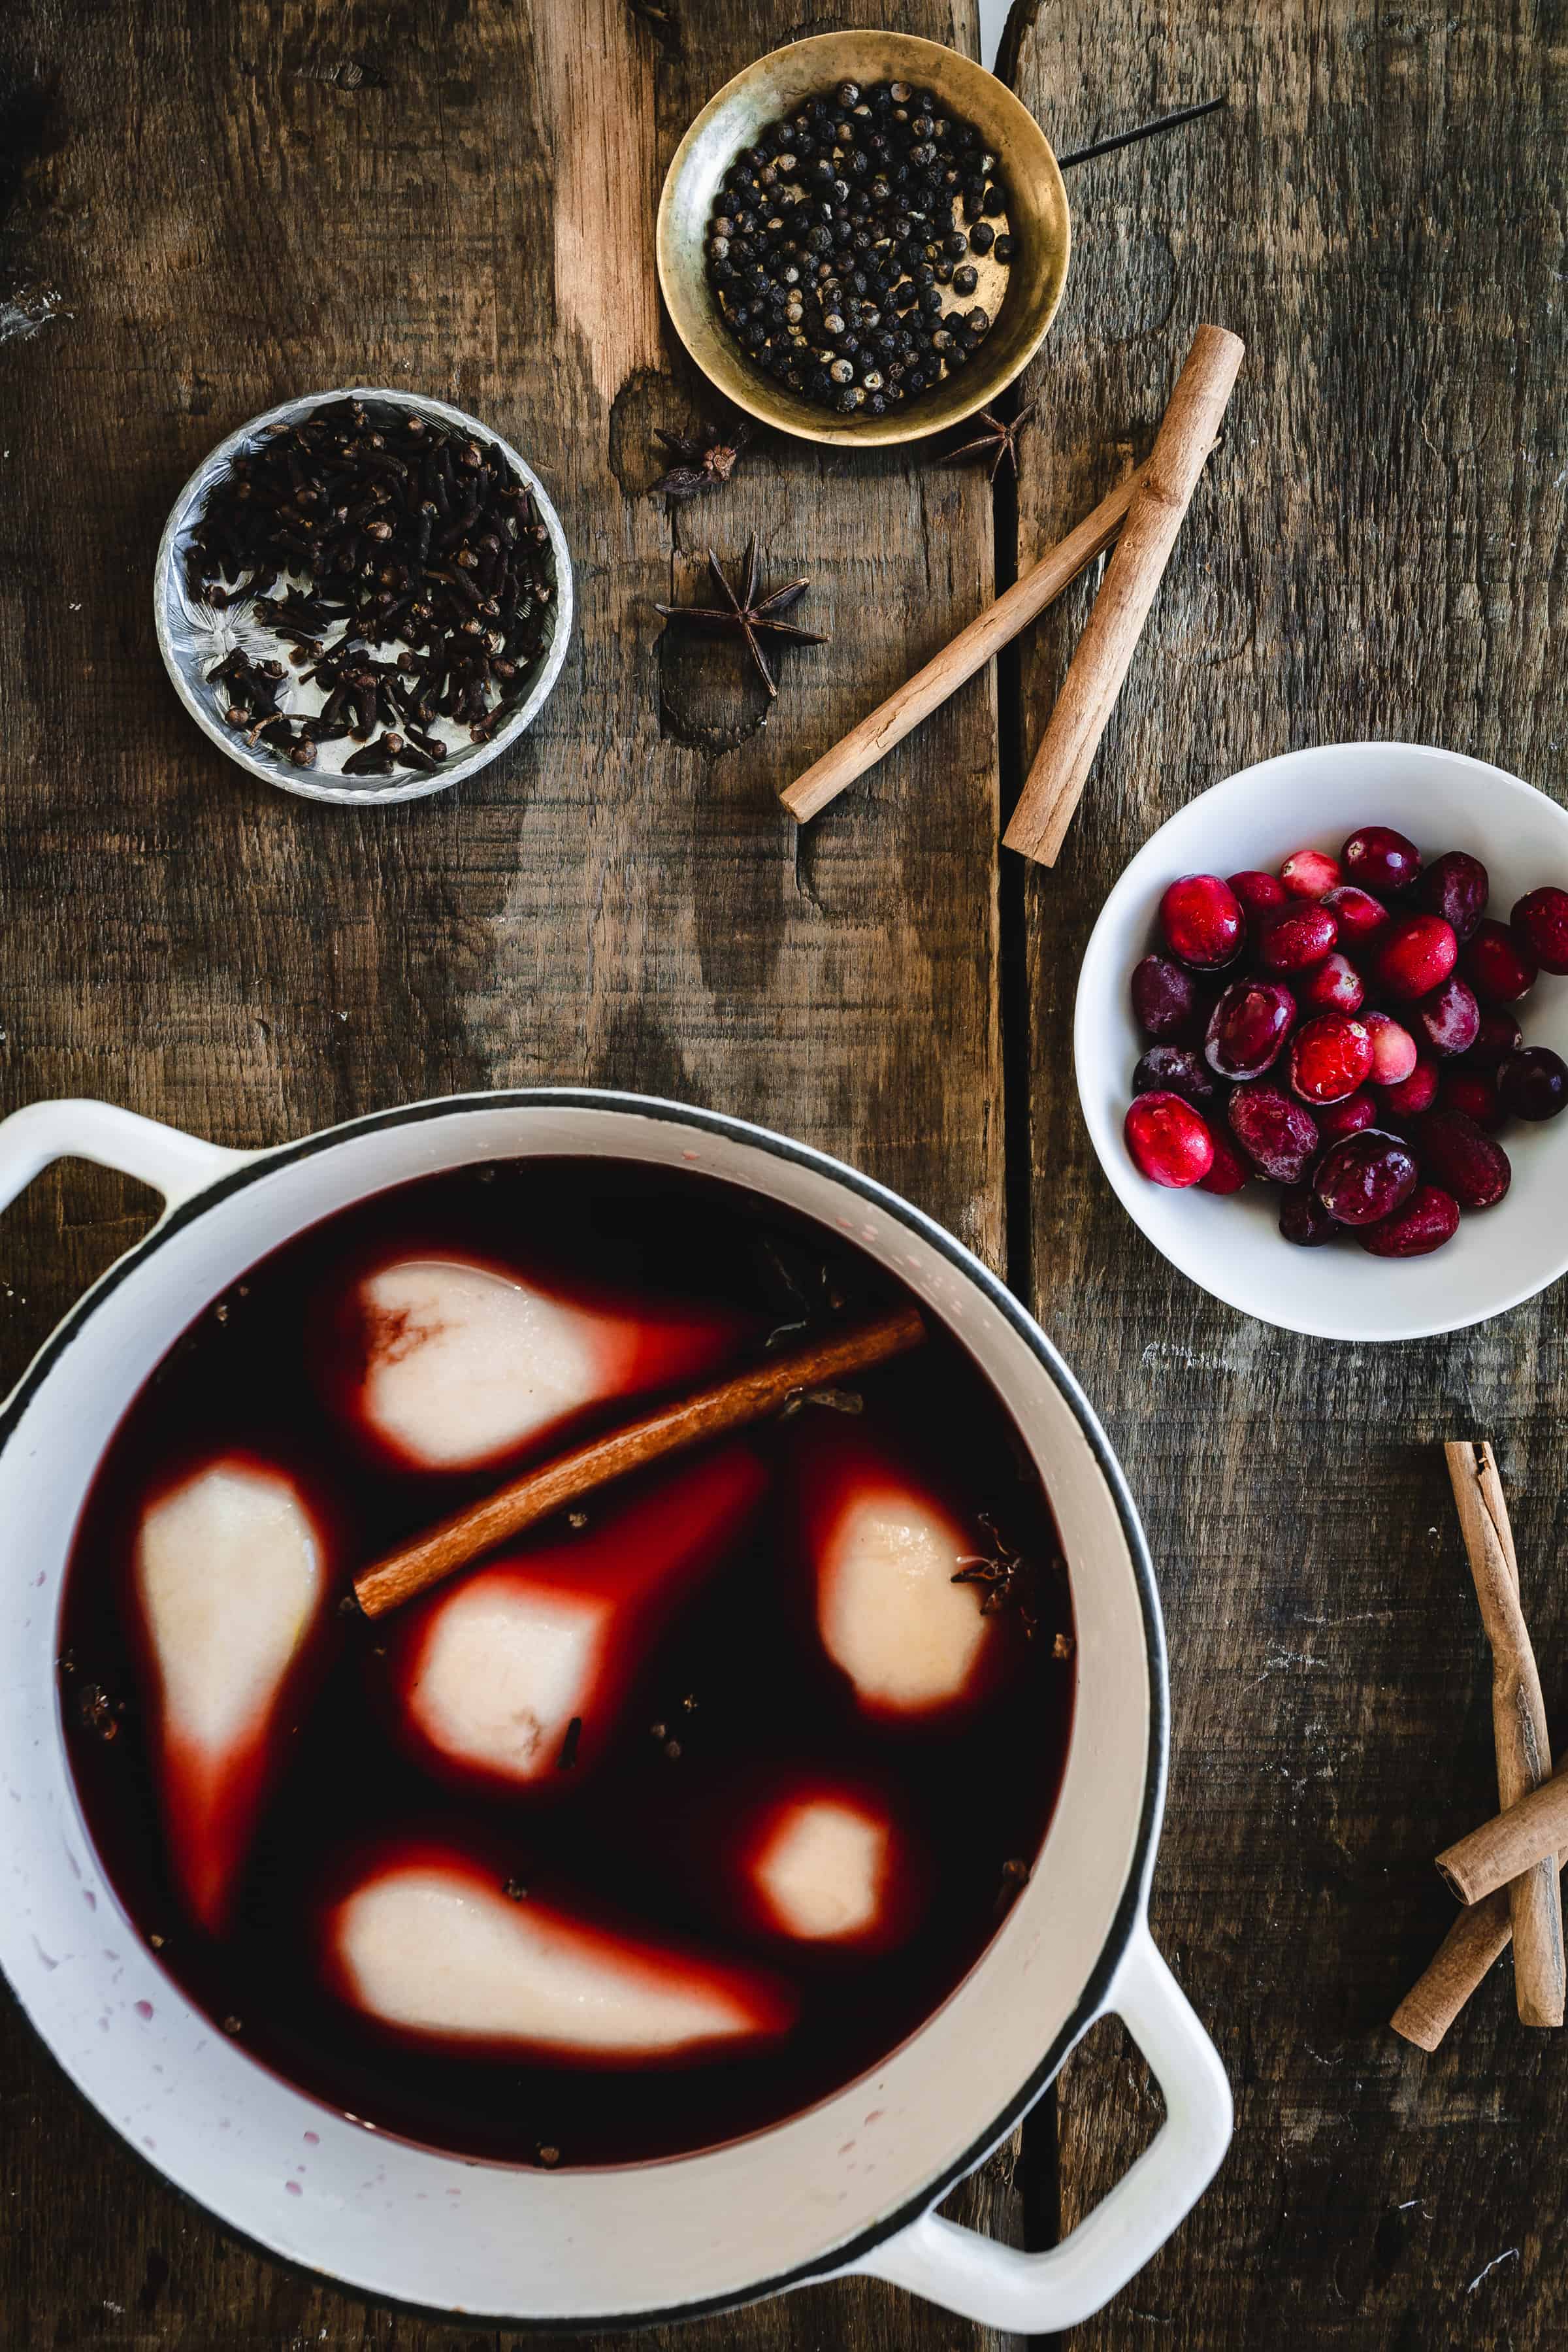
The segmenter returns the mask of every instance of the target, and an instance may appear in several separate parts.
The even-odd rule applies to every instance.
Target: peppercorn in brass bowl
[[[573,580],[569,552],[559,519],[538,478],[511,446],[468,414],[435,399],[385,389],[354,388],[294,398],[248,421],[215,448],[180,491],[164,528],[154,568],[154,619],[158,646],[176,692],[194,721],[226,754],[256,778],[306,798],[359,806],[405,801],[447,788],[485,766],[526,730],[546,700],[564,663],[573,616]],[[528,493],[549,549],[551,595],[538,647],[522,667],[515,693],[485,740],[468,740],[469,730],[440,721],[432,730],[447,745],[447,756],[427,772],[396,766],[386,775],[342,773],[342,759],[355,751],[355,739],[322,744],[315,764],[305,768],[226,719],[226,690],[213,675],[226,659],[268,660],[283,668],[280,709],[300,715],[317,710],[322,696],[307,687],[289,640],[278,636],[249,596],[237,595],[214,605],[190,592],[185,561],[195,528],[215,489],[228,475],[236,458],[261,447],[279,426],[291,426],[342,402],[362,404],[373,423],[405,423],[414,417],[476,444]],[[384,641],[375,658],[385,660],[395,641]]]
[[[663,297],[674,327],[697,365],[726,399],[755,418],[798,437],[833,445],[889,445],[919,440],[960,422],[991,404],[1035,357],[1056,313],[1067,274],[1071,234],[1065,187],[1052,149],[1032,115],[994,75],[944,46],[888,30],[837,32],[795,42],[767,55],[730,81],[699,114],[678,148],[664,185],[657,223],[657,262]],[[1015,247],[994,322],[965,366],[880,416],[839,416],[802,396],[753,362],[721,317],[706,263],[709,226],[724,174],[766,126],[847,79],[866,88],[900,79],[931,92],[954,118],[975,127],[994,156],[1007,192],[1007,226]],[[982,278],[982,293],[1001,281],[994,268]]]

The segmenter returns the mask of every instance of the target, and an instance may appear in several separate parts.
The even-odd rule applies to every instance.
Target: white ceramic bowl
[[[1518,897],[1546,881],[1568,887],[1568,813],[1522,780],[1481,761],[1439,748],[1395,743],[1343,743],[1308,748],[1256,764],[1215,785],[1169,820],[1133,858],[1106,900],[1083,959],[1076,1003],[1074,1045],[1079,1090],[1092,1142],[1110,1183],[1137,1224],[1173,1265],[1213,1296],[1260,1320],[1322,1338],[1359,1341],[1409,1340],[1479,1323],[1531,1297],[1568,1271],[1568,1221],[1562,1210],[1568,1160],[1568,1119],[1535,1128],[1513,1122],[1502,1139],[1514,1170],[1510,1193],[1494,1210],[1463,1217],[1456,1240],[1432,1256],[1400,1262],[1373,1259],[1348,1239],[1312,1250],[1293,1247],[1278,1234],[1278,1189],[1260,1185],[1227,1198],[1157,1187],[1137,1173],[1122,1139],[1132,1070],[1146,1043],[1132,1016],[1128,985],[1133,965],[1154,946],[1158,901],[1170,881],[1187,873],[1274,869],[1297,846],[1338,847],[1358,824],[1384,823],[1409,835],[1428,858],[1453,848],[1477,855],[1489,869],[1492,915],[1505,920]],[[1550,1045],[1568,1059],[1568,981],[1544,976],[1520,1011],[1527,1044]]]

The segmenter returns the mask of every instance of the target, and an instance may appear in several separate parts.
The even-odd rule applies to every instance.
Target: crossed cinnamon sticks
[[[938,655],[781,793],[784,804],[799,823],[809,819],[878,761],[1053,602],[1088,563],[1116,539],[1118,544],[1004,838],[1005,845],[1046,866],[1054,865],[1202,470],[1212,450],[1243,358],[1244,344],[1228,331],[1204,324],[1196,331],[1160,426],[1150,458]]]
[[[1502,1486],[1490,1444],[1461,1443],[1445,1449],[1482,1620],[1493,1654],[1493,1713],[1501,1811],[1493,1821],[1437,1856],[1437,1867],[1468,1907],[1455,1923],[1435,1958],[1392,2018],[1393,2030],[1427,2052],[1436,2050],[1464,2004],[1511,1939],[1513,1944],[1518,2011],[1524,2023],[1546,2028],[1563,2023],[1564,1954],[1559,1870],[1568,1854],[1568,1775],[1552,1771],[1539,1675],[1521,1605],[1518,1566]]]

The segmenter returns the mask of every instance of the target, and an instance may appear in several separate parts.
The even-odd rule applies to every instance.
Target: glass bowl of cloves
[[[559,519],[539,479],[515,449],[469,415],[437,400],[385,389],[353,388],[295,398],[249,421],[212,451],[179,494],[162,537],[155,570],[155,625],[160,650],[179,698],[202,731],[256,778],[309,798],[358,805],[405,800],[439,791],[474,773],[516,740],[539,713],[563,665],[574,608],[571,562]]]
[[[677,150],[663,188],[657,225],[657,265],[667,311],[691,357],[729,401],[765,423],[802,438],[837,445],[906,443],[938,432],[988,406],[1036,356],[1059,304],[1070,255],[1070,224],[1064,182],[1050,145],[1033,116],[994,76],[947,47],[887,29],[829,33],[789,43],[736,75],[700,111]]]

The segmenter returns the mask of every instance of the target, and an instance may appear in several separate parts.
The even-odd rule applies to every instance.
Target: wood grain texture
[[[1384,2022],[1453,1916],[1427,1856],[1491,1794],[1490,1672],[1452,1509],[1440,1441],[1490,1433],[1510,1496],[1552,1722],[1568,1701],[1568,1595],[1549,1570],[1563,1537],[1562,1289],[1478,1331],[1419,1346],[1361,1349],[1300,1339],[1249,1322],[1190,1288],[1131,1228],[1094,1165],[1074,1094],[1068,1038],[1076,971],[1093,917],[1127,856],[1197,789],[1259,756],[1313,740],[1384,735],[1454,744],[1567,796],[1568,695],[1550,638],[1563,592],[1563,176],[1568,159],[1568,17],[1562,5],[1373,8],[1352,0],[1290,0],[1262,9],[1067,4],[1015,22],[1018,89],[1062,148],[1224,90],[1226,113],[1074,173],[1075,260],[1066,304],[1032,380],[1046,422],[1024,447],[1020,563],[1145,452],[1173,367],[1200,318],[1229,325],[1249,346],[1220,451],[1197,495],[1056,873],[1028,877],[1026,1003],[1035,1289],[1039,1313],[1105,1415],[1145,1514],[1168,1614],[1175,1706],[1171,1795],[1152,1904],[1153,1930],[1218,2041],[1238,2097],[1236,2147],[1191,2221],[1106,2314],[1074,2334],[1074,2349],[1555,2347],[1568,2327],[1568,2293],[1557,2263],[1568,2086],[1560,2042],[1521,2031],[1500,1967],[1431,2059],[1397,2040]],[[1120,2174],[1155,2119],[1120,2029],[1099,2029],[1058,2084],[1063,2226]],[[1089,576],[1043,622],[1026,655],[1022,742],[1035,742],[1093,594]],[[1282,809],[1280,852],[1310,819]]]
[[[983,481],[897,452],[860,461],[775,441],[754,451],[730,488],[675,515],[646,493],[663,465],[651,431],[695,423],[708,405],[672,348],[654,296],[651,221],[662,169],[692,113],[739,67],[792,33],[879,17],[872,0],[804,23],[778,0],[18,0],[0,24],[0,1075],[5,1108],[54,1093],[98,1094],[237,1144],[274,1140],[384,1104],[489,1084],[595,1080],[750,1113],[858,1162],[931,1209],[994,1265],[1003,1257],[994,687],[979,679],[880,769],[869,794],[798,852],[777,786],[971,616],[994,588],[991,504]],[[363,815],[289,799],[247,782],[187,724],[158,665],[151,623],[152,560],[168,504],[195,462],[235,424],[287,395],[353,383],[404,385],[458,401],[520,445],[551,488],[574,555],[580,618],[561,684],[533,731],[473,783],[425,802]],[[72,2094],[11,2011],[0,2022],[7,2201],[0,2238],[0,2342],[210,2351],[487,2345],[292,2277],[229,2241],[146,2173]],[[3,1376],[9,1380],[84,1281],[142,1230],[147,1196],[75,1167],[42,1180],[0,1229]],[[788,659],[775,709],[730,650],[662,635],[654,602],[691,599],[709,542],[733,559],[755,528],[768,571],[812,576],[801,618],[833,642]],[[889,2289],[815,2287],[753,2315],[682,2331],[682,2347],[943,2347],[952,2328]],[[963,2219],[1016,2236],[1023,2203],[1005,2155],[955,2198]],[[970,0],[913,0],[907,26],[973,48]]]

